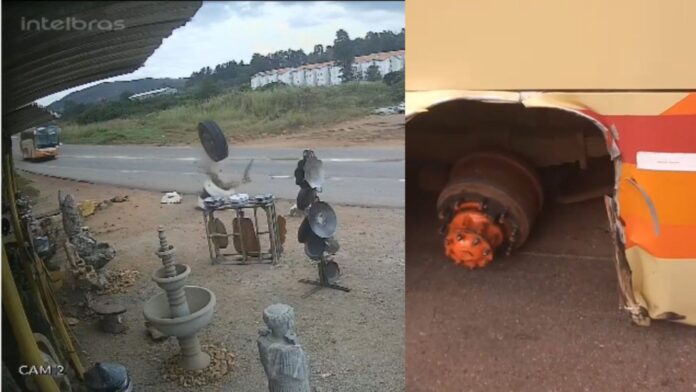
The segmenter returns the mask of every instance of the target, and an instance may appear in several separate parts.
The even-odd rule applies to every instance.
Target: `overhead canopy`
[[[69,88],[114,76],[133,72],[144,64],[147,59],[175,29],[182,26],[189,21],[201,6],[201,1],[183,2],[176,1],[162,2],[7,2],[3,4],[3,132],[17,133],[27,126],[35,126],[46,121],[45,115],[36,117],[36,121],[28,121],[41,109],[34,107],[24,107],[38,99]]]
[[[25,106],[18,110],[4,114],[3,117],[3,123],[8,126],[3,126],[3,133],[13,134],[40,124],[45,124],[55,119],[51,112],[35,104],[31,104]]]

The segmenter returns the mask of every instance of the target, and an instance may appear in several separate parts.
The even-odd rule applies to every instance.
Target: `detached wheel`
[[[483,267],[493,260],[493,252],[501,246],[506,254],[523,245],[528,237],[534,222],[543,207],[544,195],[541,182],[534,168],[522,159],[508,153],[486,151],[473,153],[459,160],[451,171],[449,182],[439,195],[437,204],[440,217],[446,225],[445,252],[455,263],[471,268]]]
[[[213,121],[208,120],[198,124],[198,132],[201,143],[206,153],[213,161],[218,162],[226,158],[229,153],[228,144],[225,135],[217,124]]]

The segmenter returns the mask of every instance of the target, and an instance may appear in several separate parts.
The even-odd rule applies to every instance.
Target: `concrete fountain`
[[[186,286],[185,282],[192,269],[188,265],[174,263],[175,248],[168,244],[163,227],[158,228],[160,247],[157,253],[164,265],[152,274],[152,280],[165,291],[153,297],[144,304],[144,317],[158,330],[165,335],[177,337],[181,351],[179,366],[187,370],[197,370],[205,368],[210,364],[210,356],[201,350],[201,346],[197,335],[198,331],[207,326],[211,321],[216,300],[214,293],[204,287]]]

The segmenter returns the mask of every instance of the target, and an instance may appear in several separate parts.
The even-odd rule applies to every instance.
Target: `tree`
[[[65,100],[63,107],[63,113],[62,111],[63,118],[68,119],[74,118],[80,115],[86,110],[88,106],[82,103],[77,103],[71,100]]]
[[[337,64],[341,69],[341,78],[344,82],[353,80],[354,78],[352,65],[354,60],[355,54],[353,44],[348,34],[345,30],[341,29],[337,31],[333,47],[334,58]]]
[[[403,100],[404,95],[405,91],[405,70],[401,69],[403,70],[388,73],[383,77],[383,82],[390,87],[390,95],[392,99],[396,101]]]
[[[368,67],[366,74],[366,80],[371,82],[380,81],[382,78],[381,72],[379,68],[380,67],[375,64],[373,64]]]
[[[250,63],[249,63],[254,73],[262,72],[268,70],[268,64],[267,66],[268,58],[258,53],[254,53],[251,59]]]
[[[405,45],[405,29],[398,32],[387,31],[377,32],[369,32],[363,37],[351,39],[346,31],[341,29],[336,32],[334,44],[325,46],[320,44],[314,45],[311,53],[307,54],[302,50],[287,49],[266,54],[254,53],[249,62],[239,61],[232,61],[211,67],[205,67],[196,72],[192,73],[186,83],[186,88],[193,88],[196,93],[203,82],[210,79],[214,81],[216,87],[205,86],[204,90],[214,93],[215,88],[228,87],[236,87],[248,85],[251,77],[257,73],[285,67],[297,67],[302,65],[334,61],[341,69],[341,78],[345,81],[358,80],[364,76],[369,80],[377,78],[375,74],[368,76],[354,70],[355,57],[372,53],[404,49]],[[200,94],[209,95],[204,91]]]
[[[196,94],[197,98],[202,99],[206,99],[218,94],[219,90],[218,85],[210,79],[204,79],[201,83]]]
[[[119,99],[120,97],[120,101],[128,101],[130,96],[134,95],[133,94],[133,92],[129,91],[124,91],[120,94]]]
[[[396,71],[388,73],[384,76],[383,80],[385,84],[390,85],[395,85],[401,83],[403,84],[405,78],[405,74],[404,70],[399,70],[401,71]]]

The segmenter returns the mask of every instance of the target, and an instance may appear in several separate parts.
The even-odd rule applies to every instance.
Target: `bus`
[[[20,135],[20,147],[23,159],[28,160],[53,159],[57,158],[58,154],[58,148],[60,145],[60,128],[54,125],[47,125],[33,128],[22,131]]]
[[[554,170],[572,179],[571,184],[589,184],[575,193],[555,195],[563,200],[581,200],[593,194],[604,201],[614,248],[616,268],[623,307],[637,325],[650,325],[650,320],[663,319],[696,326],[696,137],[696,51],[689,50],[696,35],[696,2],[683,0],[556,1],[552,0],[509,1],[407,0],[406,9],[408,69],[406,75],[406,133],[407,175],[439,194],[437,212],[443,224],[444,253],[456,263],[468,268],[485,268],[498,255],[514,252],[523,245],[549,192],[539,175]]]

